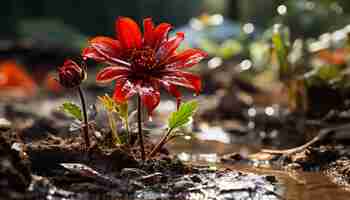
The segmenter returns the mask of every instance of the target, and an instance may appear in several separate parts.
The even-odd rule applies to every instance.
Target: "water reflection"
[[[188,162],[204,162],[210,164],[220,163],[219,162],[220,160],[218,155],[216,153],[200,154],[192,154],[184,152],[180,152],[182,153],[177,154],[177,158],[181,160],[181,161]]]
[[[207,124],[204,123],[199,126],[199,128],[200,132],[196,135],[198,139],[203,140],[212,140],[217,141],[228,144],[231,143],[231,140],[227,132],[224,131],[222,127],[217,126],[213,126],[211,127]]]

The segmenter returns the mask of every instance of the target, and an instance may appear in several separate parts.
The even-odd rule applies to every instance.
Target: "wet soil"
[[[83,141],[79,135],[67,134],[67,126],[66,119],[62,119],[58,116],[40,117],[33,113],[25,111],[19,111],[15,108],[7,108],[5,116],[12,121],[12,125],[1,130],[0,145],[0,152],[1,162],[0,167],[1,177],[0,181],[1,187],[0,196],[6,199],[70,199],[74,200],[83,199],[210,199],[214,198],[227,199],[282,199],[283,189],[274,176],[261,175],[225,168],[215,169],[209,165],[185,164],[178,159],[165,154],[159,155],[154,159],[143,162],[138,159],[137,149],[130,151],[123,148],[108,148],[101,146],[94,137],[93,146],[88,150],[84,149]]]
[[[60,144],[48,144],[50,140],[45,140],[46,145],[42,144],[25,144],[23,151],[13,150],[3,137],[1,139],[2,161],[1,169],[2,175],[1,182],[2,186],[1,195],[10,199],[39,199],[43,198],[58,199],[115,199],[119,198],[134,199],[201,199],[219,197],[223,199],[260,199],[264,198],[273,199],[280,199],[282,193],[274,176],[264,176],[232,170],[210,170],[209,166],[198,166],[186,165],[175,159],[165,157],[143,163],[136,160],[128,154],[118,149],[108,153],[101,151],[97,148],[87,152],[76,146],[71,146]],[[26,158],[20,158],[21,153]],[[23,163],[22,159],[28,162]]]
[[[185,141],[177,141],[167,146],[169,151],[164,150],[157,158],[144,163],[140,161],[136,148],[131,151],[121,148],[107,148],[94,137],[92,148],[87,152],[79,135],[69,132],[70,120],[55,112],[47,114],[38,110],[34,112],[12,106],[4,106],[3,115],[13,124],[1,131],[1,152],[1,170],[7,176],[1,176],[0,184],[4,184],[2,195],[8,199],[215,199],[313,199],[319,195],[312,188],[326,194],[330,190],[341,199],[349,194],[339,187],[339,184],[347,188],[350,180],[347,164],[350,157],[348,145],[335,145],[328,141],[324,141],[296,154],[284,156],[274,154],[258,153],[262,146],[270,145],[275,148],[296,146],[306,141],[305,135],[302,131],[305,124],[285,113],[283,109],[275,106],[268,107],[274,110],[273,114],[266,113],[266,107],[250,107],[240,108],[240,115],[233,120],[228,116],[206,116],[204,111],[200,112],[194,128],[198,133],[199,140]],[[319,185],[318,181],[324,182],[326,189],[321,191],[323,185]],[[223,136],[221,142],[208,140],[217,140],[219,135]],[[252,117],[248,111],[253,108],[255,113]],[[311,129],[321,128],[317,125],[312,125]],[[299,192],[306,194],[299,196],[295,194]],[[97,127],[104,135],[103,128]],[[189,147],[191,156],[186,153]],[[45,105],[41,102],[34,105]],[[203,126],[206,120],[211,121]],[[250,146],[242,145],[249,142]],[[169,156],[166,152],[173,152]]]

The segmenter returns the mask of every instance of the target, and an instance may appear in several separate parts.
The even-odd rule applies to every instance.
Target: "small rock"
[[[197,183],[201,183],[202,181],[202,180],[199,175],[194,175],[190,177],[193,182]]]
[[[4,118],[0,118],[0,129],[6,130],[11,128],[12,124],[10,121]]]
[[[235,163],[241,161],[245,159],[241,154],[237,153],[232,153],[222,156],[221,160],[222,162],[231,163]]]
[[[302,169],[302,166],[298,163],[292,163],[288,164],[285,168],[287,170],[297,170]]]
[[[147,174],[146,172],[140,169],[134,168],[126,168],[122,169],[122,170],[120,174],[121,177],[125,178],[134,179],[144,176],[148,175]]]
[[[193,182],[189,181],[181,180],[177,182],[173,185],[173,189],[178,191],[187,189],[195,186]]]
[[[161,181],[162,178],[164,177],[162,173],[157,172],[152,174],[151,174],[139,177],[139,178],[136,179],[140,181],[141,181],[146,184],[148,185],[150,184],[154,184]]]
[[[271,183],[276,183],[277,181],[276,177],[274,176],[269,175],[264,178]]]

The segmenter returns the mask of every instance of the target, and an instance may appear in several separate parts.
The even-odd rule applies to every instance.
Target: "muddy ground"
[[[8,104],[2,112],[8,121],[2,121],[0,142],[1,146],[0,150],[1,162],[0,169],[1,199],[8,199],[210,199],[214,198],[223,199],[284,199],[285,186],[275,175],[250,173],[234,169],[190,162],[185,163],[177,159],[177,156],[164,149],[156,158],[145,162],[140,161],[137,147],[131,151],[121,148],[107,148],[99,143],[97,139],[93,137],[93,147],[87,151],[82,144],[79,134],[68,132],[70,120],[56,112],[45,117],[36,115],[36,113]],[[220,163],[233,166],[238,164],[243,166],[286,171],[316,171],[322,173],[336,183],[347,187],[350,182],[348,165],[350,156],[346,140],[340,139],[345,144],[334,143],[334,138],[328,137],[308,148],[291,154],[278,154],[260,152],[246,156],[235,152],[222,156]],[[255,142],[260,145],[269,145],[276,148],[300,145],[306,139],[294,136],[297,140],[289,141],[290,137],[284,136],[292,131],[295,123],[285,123],[292,120],[287,117],[266,116],[262,114],[253,121],[257,126],[253,129],[244,128],[229,123],[221,124],[232,137],[243,143],[256,136]],[[219,124],[220,120],[225,121],[225,116],[216,116],[218,120],[211,124]],[[281,133],[274,137],[269,136],[275,129]],[[205,111],[199,113],[199,118],[205,119]],[[151,140],[148,140],[148,150],[152,147]],[[311,129],[320,126],[312,124]],[[267,133],[264,135],[259,134],[263,130]]]

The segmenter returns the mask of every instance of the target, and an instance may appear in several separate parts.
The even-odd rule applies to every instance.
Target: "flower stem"
[[[145,159],[145,153],[143,137],[142,128],[142,110],[141,97],[142,96],[138,95],[137,105],[138,113],[138,131],[139,139],[139,143],[141,150],[141,157],[144,162]]]
[[[156,146],[152,149],[151,153],[146,157],[150,158],[153,157],[159,150],[160,152],[160,150],[168,140],[168,138],[170,134],[172,131],[173,130],[169,128],[167,132],[161,139]]]
[[[86,105],[84,95],[80,86],[78,88],[79,94],[81,101],[83,112],[84,123],[83,128],[84,137],[86,148],[87,149],[89,149],[90,145],[89,132],[88,134],[89,128],[87,114]]]

